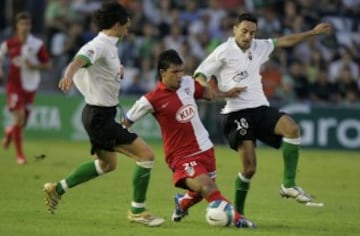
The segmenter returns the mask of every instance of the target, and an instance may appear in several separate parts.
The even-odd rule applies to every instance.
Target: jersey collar
[[[237,50],[243,53],[244,54],[248,53],[250,51],[251,47],[251,44],[250,46],[247,50],[243,51],[237,43],[235,37],[231,37],[230,40],[231,43],[233,48],[235,49],[233,50]]]
[[[162,90],[172,91],[176,91],[168,88],[167,88],[165,84],[164,84],[159,80],[157,84],[157,87]]]
[[[101,32],[99,32],[99,37],[100,37],[104,38],[108,40],[115,45],[118,43],[119,39],[119,38],[111,36],[109,36]]]

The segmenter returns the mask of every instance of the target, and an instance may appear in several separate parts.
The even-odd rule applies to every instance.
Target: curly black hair
[[[99,30],[108,29],[115,25],[114,24],[118,22],[122,25],[125,25],[128,21],[130,17],[129,13],[127,11],[123,6],[118,3],[114,1],[110,1],[110,2],[103,3],[101,8],[94,13],[93,18],[94,23],[95,23]]]

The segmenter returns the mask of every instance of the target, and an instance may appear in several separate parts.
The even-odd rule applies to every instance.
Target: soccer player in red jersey
[[[29,13],[25,12],[19,12],[15,18],[15,35],[11,38],[1,43],[0,50],[0,64],[5,56],[8,56],[10,63],[6,86],[7,104],[9,110],[12,114],[13,119],[13,123],[5,128],[5,136],[3,140],[3,146],[6,150],[12,141],[14,141],[16,152],[17,164],[26,164],[26,159],[22,147],[23,137],[22,133],[31,110],[31,107],[34,101],[36,91],[39,86],[40,80],[40,71],[50,68],[49,55],[44,45],[43,41],[37,38],[30,33],[31,29],[31,17]],[[2,66],[0,67],[0,80],[3,76]]]
[[[129,128],[134,122],[151,112],[160,125],[164,146],[165,156],[168,167],[173,171],[173,182],[176,187],[182,188],[188,190],[185,195],[179,194],[175,195],[175,209],[172,216],[172,220],[177,222],[187,215],[190,207],[205,198],[209,203],[216,200],[228,201],[222,195],[215,182],[216,172],[215,160],[213,144],[210,140],[208,132],[204,127],[200,119],[195,99],[214,99],[214,93],[209,89],[201,85],[190,76],[183,76],[183,63],[178,53],[174,50],[166,50],[159,55],[158,68],[159,81],[157,87],[139,99],[127,113],[123,124]],[[234,225],[239,228],[248,227],[254,227],[254,224],[237,213],[234,220]],[[240,92],[238,88],[237,87],[217,95],[231,97],[236,95]]]

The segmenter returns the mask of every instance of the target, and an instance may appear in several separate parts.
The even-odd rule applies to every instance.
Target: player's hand
[[[316,34],[327,34],[331,33],[332,29],[332,28],[331,24],[327,23],[321,23],[317,25],[313,28],[313,32]]]
[[[124,66],[122,65],[120,65],[119,73],[120,77],[120,79],[123,79],[124,77]]]
[[[61,90],[66,93],[66,92],[70,90],[73,84],[73,81],[71,77],[63,77],[59,82],[59,84],[58,85]]]
[[[233,98],[238,96],[241,92],[246,91],[247,87],[235,87],[225,92],[224,93],[225,97]]]
[[[37,66],[29,61],[30,60],[25,59],[24,61],[26,68],[30,70],[34,70],[37,69]]]

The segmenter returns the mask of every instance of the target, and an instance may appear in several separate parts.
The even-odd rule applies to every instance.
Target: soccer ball
[[[231,225],[235,215],[235,211],[232,205],[228,202],[221,200],[217,200],[210,202],[207,208],[206,213],[206,220],[210,225],[215,226],[222,227]]]

